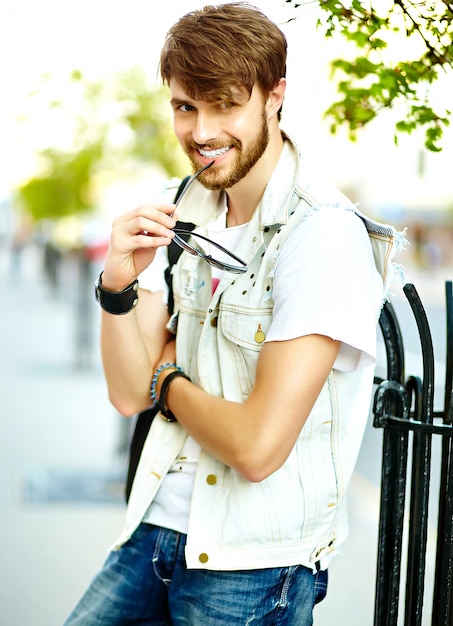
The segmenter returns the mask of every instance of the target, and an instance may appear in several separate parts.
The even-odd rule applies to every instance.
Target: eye
[[[184,112],[190,112],[195,110],[195,107],[186,103],[182,103],[178,108],[180,110]]]
[[[219,102],[218,107],[219,109],[224,110],[229,110],[237,106],[237,103],[233,101],[227,100],[229,101],[223,101]]]

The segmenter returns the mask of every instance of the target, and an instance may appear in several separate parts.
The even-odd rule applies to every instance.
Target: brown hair
[[[216,6],[211,5],[184,15],[169,31],[160,58],[160,69],[163,82],[168,84],[171,78],[175,79],[190,97],[207,101],[231,97],[232,88],[248,90],[249,97],[256,82],[265,94],[270,91],[286,73],[286,56],[287,44],[285,36],[275,24],[257,8],[247,3],[228,3]]]

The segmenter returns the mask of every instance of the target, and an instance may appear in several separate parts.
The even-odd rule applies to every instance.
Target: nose
[[[197,114],[196,124],[193,130],[193,140],[200,145],[204,145],[217,138],[219,131],[218,122],[217,124],[216,116],[209,112],[205,111],[198,111]]]

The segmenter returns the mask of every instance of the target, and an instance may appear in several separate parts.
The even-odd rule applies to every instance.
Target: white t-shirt
[[[376,359],[376,326],[381,309],[383,288],[382,279],[375,265],[371,245],[363,223],[352,210],[324,206],[310,215],[288,238],[282,247],[276,268],[273,286],[274,309],[272,321],[265,341],[287,340],[310,334],[324,335],[343,342],[333,367],[341,371],[349,371],[374,363]]]
[[[287,239],[277,260],[273,284],[274,311],[272,321],[265,342],[287,340],[310,334],[326,335],[342,342],[334,367],[342,371],[352,371],[376,361],[376,327],[382,300],[382,280],[375,266],[370,243],[361,220],[350,210],[326,207],[312,213]],[[187,533],[191,495],[200,447],[190,436],[162,484],[143,521]],[[140,278],[140,286],[154,291],[163,290],[165,302],[168,296],[168,290],[162,273],[168,264],[166,249],[161,248],[153,263]],[[247,225],[231,228],[225,227],[225,215],[221,215],[209,229],[209,236],[226,248],[234,251]],[[213,269],[213,280],[218,279],[222,272]],[[370,274],[375,280],[369,280]]]

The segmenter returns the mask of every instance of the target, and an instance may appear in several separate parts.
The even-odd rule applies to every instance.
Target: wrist
[[[170,367],[172,368],[167,368],[164,370],[162,372],[159,376],[156,383],[156,391],[157,401],[158,403],[162,390],[162,389],[164,382],[168,376],[175,372],[182,372],[181,368],[176,368]]]
[[[103,273],[102,271],[95,283],[95,295],[96,299],[102,308],[110,314],[119,315],[125,314],[132,310],[138,303],[138,280],[136,279],[128,285],[119,291],[110,291],[103,283]]]
[[[158,367],[155,371],[152,378],[150,388],[150,396],[152,401],[154,405],[158,404],[159,397],[163,381],[164,381],[165,377],[173,371],[182,371],[181,368],[174,363],[166,363]]]
[[[166,400],[170,384],[177,377],[183,377],[190,381],[190,378],[184,373],[180,367],[175,364],[168,363],[158,368],[154,374],[151,383],[150,393],[153,404],[157,406],[164,420],[170,422],[176,421],[176,418],[171,411],[167,408]]]
[[[102,280],[102,285],[105,290],[112,293],[117,293],[121,292],[134,282],[134,280],[126,280],[127,282],[124,281],[124,278],[116,279],[109,275],[105,269],[101,272]]]

